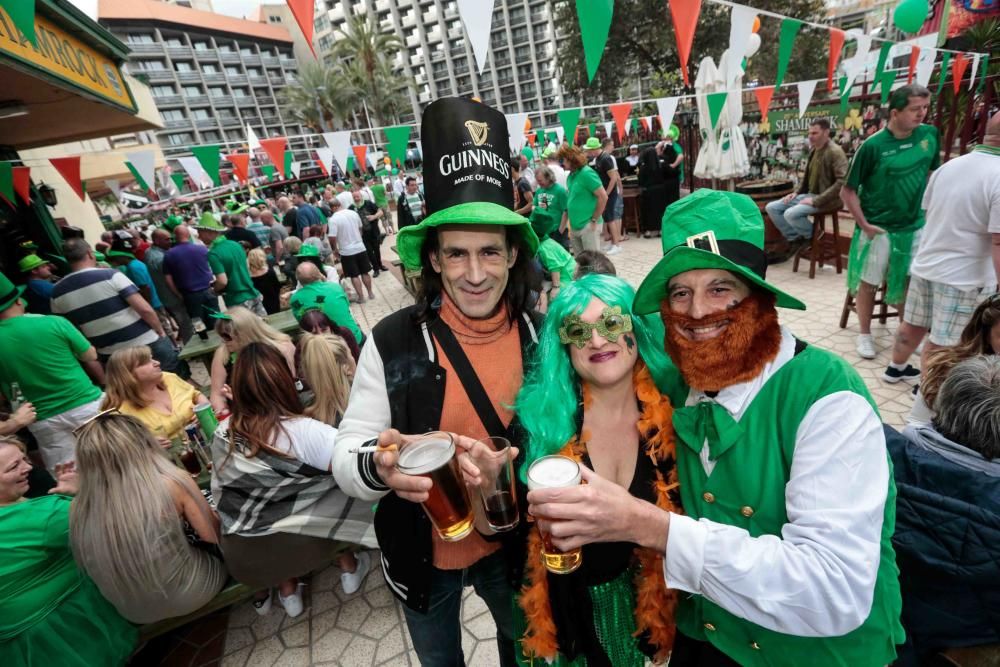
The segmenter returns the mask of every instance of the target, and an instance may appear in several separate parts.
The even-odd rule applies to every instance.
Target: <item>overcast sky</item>
[[[261,4],[261,0],[212,0],[212,5],[215,12],[239,17],[250,16],[256,9]],[[262,4],[277,4],[276,0],[268,0]]]

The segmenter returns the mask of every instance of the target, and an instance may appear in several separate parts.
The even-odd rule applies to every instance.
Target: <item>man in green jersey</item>
[[[865,359],[876,358],[877,351],[870,333],[875,291],[884,281],[887,285],[885,299],[902,313],[911,260],[918,246],[920,231],[924,224],[922,199],[929,172],[937,168],[940,163],[938,131],[935,127],[923,124],[929,108],[930,92],[923,86],[912,84],[897,89],[890,97],[888,124],[865,141],[854,156],[840,197],[857,223],[851,245],[847,278],[849,291],[855,295],[860,331],[856,347],[858,354]]]
[[[254,287],[249,271],[246,254],[241,244],[227,239],[223,234],[226,228],[209,216],[204,216],[196,226],[199,232],[199,237],[208,247],[208,262],[214,277],[212,287],[216,294],[222,294],[227,307],[242,306],[261,317],[267,316],[261,293]]]

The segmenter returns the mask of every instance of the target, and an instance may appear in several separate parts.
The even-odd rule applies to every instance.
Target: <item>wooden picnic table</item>
[[[186,360],[200,361],[205,365],[206,369],[210,368],[212,357],[215,351],[223,343],[216,332],[213,330],[208,333],[208,338],[204,340],[197,336],[193,336],[183,348],[179,354],[179,359]],[[293,334],[298,328],[298,324],[290,310],[285,310],[267,316],[265,320],[269,325],[277,330],[287,334]]]

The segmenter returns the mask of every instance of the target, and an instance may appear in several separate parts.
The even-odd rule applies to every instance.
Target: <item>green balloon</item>
[[[929,4],[928,0],[902,0],[896,7],[893,13],[893,23],[900,30],[905,33],[913,34],[918,32],[928,17],[929,11]]]

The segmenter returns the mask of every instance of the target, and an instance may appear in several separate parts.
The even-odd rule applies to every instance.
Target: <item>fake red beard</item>
[[[768,293],[752,293],[736,306],[722,313],[699,319],[695,319],[670,311],[668,301],[661,302],[661,317],[665,327],[665,348],[690,387],[707,392],[718,391],[726,387],[748,381],[759,374],[765,365],[776,357],[781,344],[781,333],[774,304],[776,298]],[[724,320],[730,321],[727,327],[716,338],[700,341],[690,340],[677,330],[687,327],[706,327]]]

